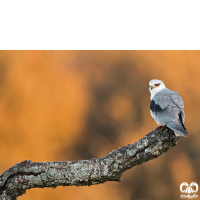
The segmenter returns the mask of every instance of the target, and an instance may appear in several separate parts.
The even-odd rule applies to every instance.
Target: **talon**
[[[158,123],[157,128],[164,126],[165,125],[159,124]]]

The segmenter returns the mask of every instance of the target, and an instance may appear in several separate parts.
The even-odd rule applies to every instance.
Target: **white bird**
[[[150,107],[150,111],[151,115],[155,120],[157,123],[158,127],[166,125],[169,128],[175,132],[176,136],[185,136],[189,135],[184,125],[185,116],[183,100],[182,99],[178,93],[174,91],[172,91],[165,87],[164,83],[160,80],[154,80],[156,79],[149,81],[149,88],[151,95],[150,99],[151,99]]]

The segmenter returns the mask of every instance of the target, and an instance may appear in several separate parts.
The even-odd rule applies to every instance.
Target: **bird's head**
[[[151,94],[151,100],[155,94],[161,90],[165,88],[165,87],[164,83],[160,80],[159,80],[154,79],[150,81],[149,84],[149,90]]]

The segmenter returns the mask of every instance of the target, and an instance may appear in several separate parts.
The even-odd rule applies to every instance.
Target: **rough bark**
[[[174,132],[166,127],[162,127],[154,130],[138,141],[136,143],[121,147],[116,150],[111,152],[105,157],[96,159],[76,161],[52,162],[47,162],[39,163],[28,160],[15,165],[3,173],[0,177],[0,200],[12,200],[17,199],[17,197],[26,193],[26,189],[36,188],[51,187],[55,188],[58,186],[82,186],[100,184],[109,181],[120,181],[123,172],[133,167],[134,166],[150,160],[156,158],[177,144],[178,137],[175,136]]]

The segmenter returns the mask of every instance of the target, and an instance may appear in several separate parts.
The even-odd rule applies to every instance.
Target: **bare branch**
[[[25,194],[27,189],[36,188],[51,187],[55,188],[58,186],[82,186],[100,184],[109,181],[120,181],[121,174],[126,170],[150,160],[156,158],[177,144],[178,137],[175,136],[174,132],[166,127],[162,127],[154,130],[138,141],[133,144],[121,147],[102,158],[78,161],[52,162],[44,162],[42,163],[32,162],[28,160],[15,165],[3,173],[0,177],[0,199],[14,200],[19,196]]]

